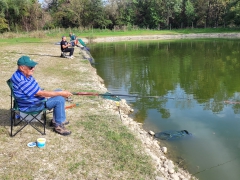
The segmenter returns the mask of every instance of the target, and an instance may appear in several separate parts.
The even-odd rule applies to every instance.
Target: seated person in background
[[[72,45],[66,41],[66,36],[64,36],[63,35],[62,40],[60,44],[61,48],[61,52],[69,52],[69,53],[70,58],[74,58],[73,57],[74,48],[70,48],[68,47]],[[63,57],[63,54],[61,54],[61,57]]]
[[[49,110],[53,109],[53,119],[52,123],[54,127],[54,131],[62,135],[66,136],[71,134],[71,131],[69,131],[63,126],[70,123],[66,121],[65,104],[65,99],[72,95],[72,93],[65,91],[45,91],[41,89],[36,81],[32,76],[35,69],[37,63],[32,60],[27,56],[23,56],[17,60],[18,70],[12,75],[11,80],[13,84],[13,92],[15,96],[19,106],[19,110],[26,112],[39,111],[45,108]]]
[[[73,46],[75,46],[80,47],[78,45],[78,41],[77,36],[76,36],[72,33],[70,31],[69,38],[70,36],[70,41],[72,45]]]

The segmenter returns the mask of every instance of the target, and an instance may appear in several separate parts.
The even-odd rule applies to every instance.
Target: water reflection
[[[237,179],[240,175],[238,171],[240,160],[238,155],[240,140],[238,141],[240,124],[240,107],[239,100],[240,84],[238,83],[240,79],[239,44],[240,40],[230,40],[226,39],[216,40],[194,40],[159,42],[144,42],[112,43],[98,44],[91,47],[93,57],[98,64],[96,66],[98,74],[105,80],[105,84],[109,91],[113,93],[124,94],[138,94],[140,98],[127,98],[128,102],[132,104],[135,110],[133,117],[136,121],[144,123],[144,129],[157,132],[169,130],[181,130],[185,129],[193,133],[193,140],[184,141],[164,142],[171,150],[170,156],[175,159],[181,159],[181,165],[185,167],[192,173],[198,173],[195,175],[201,179]],[[147,96],[161,96],[158,98],[144,98]]]

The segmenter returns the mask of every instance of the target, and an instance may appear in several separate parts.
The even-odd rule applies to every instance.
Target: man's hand
[[[72,96],[73,94],[67,91],[57,91],[61,93],[61,96],[66,97],[66,98]]]
[[[41,91],[43,90],[39,91],[36,93],[36,96],[47,97],[49,97],[62,96],[66,98],[72,96],[70,95],[74,95],[70,92],[66,91]]]

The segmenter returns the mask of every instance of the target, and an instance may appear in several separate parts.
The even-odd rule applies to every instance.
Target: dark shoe
[[[54,130],[55,132],[61,135],[66,136],[71,134],[71,131],[69,131],[62,125],[60,125],[54,128]]]
[[[68,121],[65,121],[61,124],[66,125],[67,125],[71,122]]]
[[[52,121],[54,120],[51,120],[50,125],[51,127],[55,127],[56,126],[54,122]],[[61,124],[63,125],[67,125],[71,122],[68,121],[65,121]]]

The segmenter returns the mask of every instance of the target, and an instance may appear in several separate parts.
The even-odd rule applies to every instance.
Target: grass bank
[[[76,35],[81,38],[93,39],[98,38],[110,37],[133,36],[140,36],[163,35],[171,35],[190,34],[213,33],[238,33],[240,32],[240,28],[205,28],[197,29],[193,28],[185,29],[160,30],[137,29],[136,30],[130,29],[114,31],[115,30],[99,29],[86,30],[79,28],[72,28],[74,29],[68,28],[54,28],[56,29],[38,31],[26,32],[18,33],[8,32],[1,34],[0,33],[0,38],[5,42],[21,42],[28,41],[29,37],[31,39],[30,42],[39,42],[42,38],[59,39],[64,35],[66,36],[71,32],[72,32]]]
[[[68,59],[60,58],[60,47],[53,44],[60,39],[33,40],[21,38],[19,39],[9,39],[1,43],[0,66],[1,73],[0,82],[1,86],[0,95],[1,100],[0,109],[0,140],[1,144],[0,149],[0,179],[88,179],[99,179],[103,180],[114,179],[152,179],[156,176],[151,159],[146,155],[140,142],[121,122],[115,102],[98,97],[73,96],[73,103],[78,103],[79,106],[71,109],[67,109],[67,119],[71,123],[66,127],[73,132],[70,136],[64,137],[53,132],[48,123],[45,137],[47,140],[45,148],[41,149],[35,147],[30,149],[27,145],[28,142],[36,141],[41,135],[31,127],[27,127],[13,138],[9,136],[10,119],[10,92],[6,82],[11,76],[16,69],[16,65],[17,59],[23,55],[28,55],[33,59],[39,63],[35,69],[34,76],[40,85],[47,90],[53,90],[59,88],[68,90],[72,92],[89,91],[102,93],[106,91],[105,87],[101,84],[94,68],[89,64],[88,60],[81,59],[79,52],[76,48],[74,60]],[[47,114],[47,122],[51,122],[52,114]]]
[[[186,29],[182,29],[162,30],[156,30],[142,29],[138,29],[132,30],[134,29],[119,30],[117,31],[104,29],[100,30],[100,29],[85,30],[77,29],[78,28],[73,29],[67,28],[69,29],[61,29],[57,28],[59,29],[55,29],[47,31],[47,36],[52,37],[61,37],[63,33],[64,35],[69,34],[69,32],[73,32],[76,35],[80,37],[91,38],[114,37],[113,36],[137,36],[158,35],[170,35],[185,34],[206,33],[235,33],[240,32],[240,28],[212,28],[190,29],[192,28]]]

